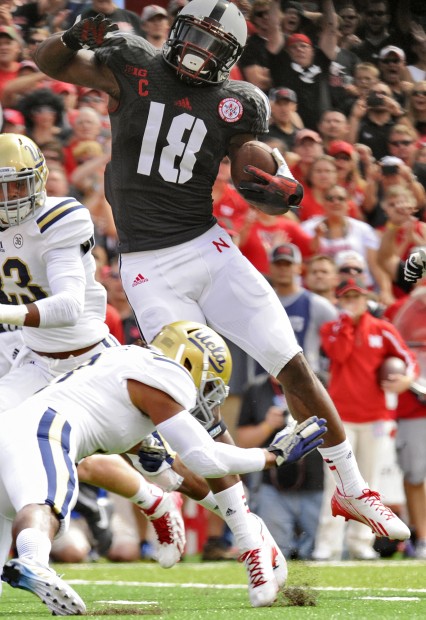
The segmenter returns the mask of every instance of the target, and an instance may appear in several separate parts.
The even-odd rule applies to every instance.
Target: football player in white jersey
[[[43,387],[53,378],[72,369],[102,350],[119,344],[109,331],[105,322],[106,290],[95,279],[95,263],[91,252],[94,236],[94,227],[88,210],[73,197],[51,198],[46,196],[45,187],[48,171],[43,155],[35,143],[26,136],[15,134],[0,134],[0,325],[5,323],[7,330],[21,329],[0,334],[2,348],[5,338],[9,347],[4,346],[6,373],[0,379],[0,413],[16,405]],[[163,567],[170,567],[179,560],[185,544],[183,520],[175,505],[173,497],[147,482],[121,459],[104,459],[81,463],[80,480],[100,486],[131,499],[153,524],[159,541],[158,560]],[[0,563],[9,553],[8,522],[0,530]],[[12,348],[21,350],[12,363]]]
[[[75,502],[78,489],[76,463],[92,454],[127,454],[137,469],[139,441],[157,429],[188,468],[203,478],[221,477],[229,473],[245,473],[262,470],[297,460],[322,443],[321,435],[326,432],[325,421],[312,417],[299,425],[293,424],[276,435],[268,450],[259,448],[245,449],[215,442],[189,412],[199,402],[208,401],[208,406],[214,406],[224,398],[226,387],[221,376],[228,361],[225,342],[207,326],[192,323],[187,337],[177,324],[166,326],[164,337],[155,340],[158,347],[170,336],[179,346],[174,349],[174,359],[164,355],[160,348],[145,348],[134,346],[112,347],[96,353],[79,367],[59,377],[15,408],[0,417],[0,514],[13,520],[13,535],[18,556],[4,564],[2,581],[37,594],[55,615],[77,615],[85,612],[85,605],[77,593],[49,568],[49,555],[53,538],[68,526],[70,512]],[[285,562],[273,570],[271,562],[275,545],[264,529],[265,545],[257,550],[257,563],[269,564],[270,579],[277,584],[287,576]],[[19,445],[14,441],[19,434]]]

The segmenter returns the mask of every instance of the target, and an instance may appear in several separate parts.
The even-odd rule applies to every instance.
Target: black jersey
[[[115,37],[95,52],[97,59],[111,69],[121,89],[119,108],[110,114],[112,134],[112,158],[106,169],[105,182],[106,196],[111,205],[119,238],[119,249],[122,253],[157,249],[172,246],[191,240],[208,230],[216,221],[212,214],[212,199],[211,192],[221,159],[228,153],[229,141],[234,134],[250,133],[255,135],[268,132],[269,104],[263,93],[251,84],[232,80],[216,86],[191,86],[181,81],[163,59],[161,54],[145,40],[133,35]]]

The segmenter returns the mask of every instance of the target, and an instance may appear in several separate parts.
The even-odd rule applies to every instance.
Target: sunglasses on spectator
[[[253,13],[254,17],[264,17],[268,15],[269,13],[269,11],[265,11],[267,10],[263,11],[257,11]]]
[[[339,268],[339,273],[349,274],[353,274],[354,273],[359,274],[363,273],[363,269],[359,267],[349,266],[345,266],[347,267],[343,267]]]
[[[357,19],[357,15],[345,15],[341,14],[340,16],[342,19],[353,20]]]
[[[371,10],[372,11],[367,11],[366,14],[367,16],[372,17],[376,16],[377,17],[382,17],[386,15],[387,14],[386,11],[382,11],[378,10],[377,11]]]
[[[397,140],[393,141],[389,141],[389,144],[393,146],[407,146],[411,145],[413,141],[411,140]]]
[[[328,201],[333,201],[331,202],[337,201],[342,202],[346,200],[346,196],[338,195],[328,195],[324,198]]]
[[[389,64],[399,64],[401,63],[401,59],[397,57],[392,57],[394,58],[389,58],[381,59],[380,62],[386,65]]]
[[[418,90],[414,90],[412,93],[412,95],[419,96],[426,96],[426,90],[422,91]]]

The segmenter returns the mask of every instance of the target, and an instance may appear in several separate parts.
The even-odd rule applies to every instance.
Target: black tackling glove
[[[82,49],[93,50],[101,46],[105,41],[107,34],[120,30],[117,24],[113,23],[102,14],[98,14],[96,17],[83,19],[79,16],[74,24],[62,34],[61,40],[65,46],[74,51],[78,51]]]

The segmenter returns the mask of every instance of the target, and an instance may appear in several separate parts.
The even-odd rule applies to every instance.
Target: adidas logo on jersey
[[[132,287],[134,287],[140,284],[144,283],[148,281],[148,279],[143,276],[144,275],[138,274],[134,280],[132,284]]]
[[[190,111],[192,110],[192,106],[191,105],[188,97],[184,97],[186,98],[183,98],[174,102],[174,105],[185,109]]]

